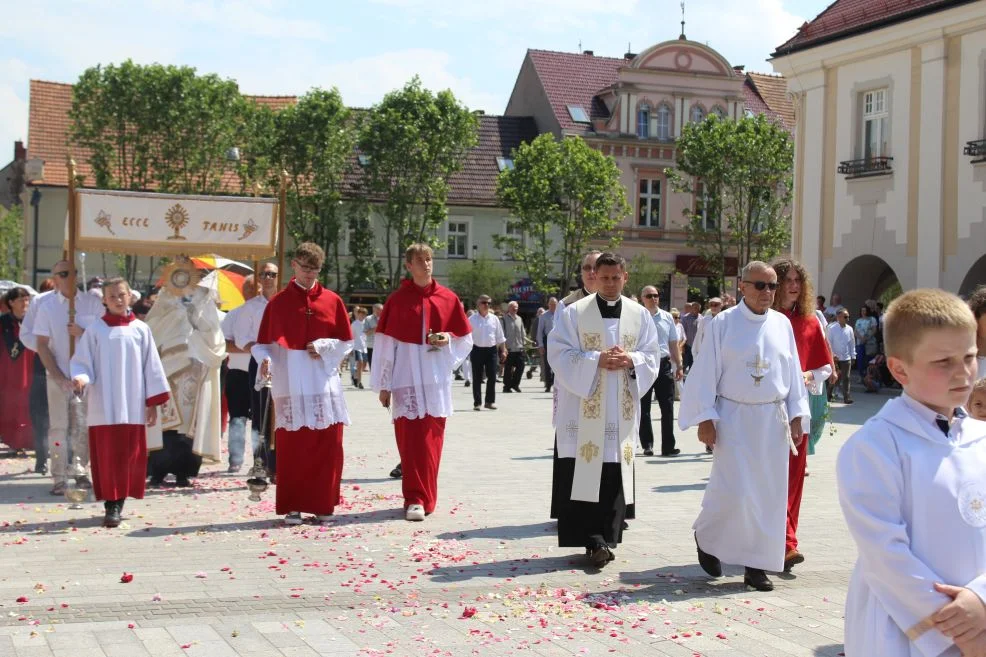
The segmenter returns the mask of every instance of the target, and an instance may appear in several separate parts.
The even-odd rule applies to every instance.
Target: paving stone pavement
[[[550,395],[528,380],[523,394],[498,394],[498,411],[472,412],[470,394],[459,382],[454,390],[457,413],[448,423],[437,511],[422,524],[403,521],[399,482],[386,476],[397,460],[391,425],[372,392],[346,389],[353,423],[345,432],[344,502],[329,525],[288,527],[273,515],[273,489],[258,503],[248,502],[244,475],[227,475],[223,465],[207,466],[193,489],[150,490],[143,501],[127,501],[124,524],[113,531],[100,526],[101,504],[89,503],[80,511],[49,495],[50,481],[25,471],[34,459],[0,458],[0,657],[277,657],[415,655],[634,655],[726,657],[836,655],[842,654],[843,601],[855,552],[838,509],[833,469],[838,447],[887,397],[860,395],[854,407],[833,406],[833,424],[809,463],[800,535],[807,561],[791,576],[774,578],[777,590],[767,595],[744,591],[741,568],[727,567],[726,577],[712,582],[697,566],[690,526],[698,512],[711,461],[691,431],[678,435],[681,458],[639,458],[637,473],[637,514],[613,562],[600,572],[585,567],[578,551],[558,547],[548,513],[551,460]]]

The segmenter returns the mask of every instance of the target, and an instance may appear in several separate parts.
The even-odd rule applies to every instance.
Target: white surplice
[[[583,399],[587,398],[597,385],[600,373],[598,364],[601,352],[620,343],[619,319],[603,318],[604,330],[602,350],[584,350],[579,337],[577,305],[571,305],[555,316],[555,323],[548,341],[547,358],[555,374],[557,397],[557,446],[559,458],[576,458]],[[630,378],[631,391],[636,402],[654,384],[659,372],[659,346],[656,329],[649,312],[642,306],[623,297],[621,313],[640,313],[639,329],[635,347],[627,351],[633,362],[634,377]],[[620,463],[622,456],[618,432],[620,412],[618,377],[609,376],[606,383],[605,426],[602,454],[604,463]],[[634,443],[639,439],[639,403],[633,404]],[[628,503],[633,501],[632,484],[624,482],[624,493]],[[595,303],[595,295],[589,295]]]
[[[554,330],[566,307],[589,295],[583,288],[579,288],[571,292],[557,303],[555,312],[553,316],[553,322],[552,331],[547,335],[549,343]],[[552,413],[551,423],[553,428],[557,428],[557,418],[559,399],[558,397],[559,387],[555,385],[552,392],[553,396]]]
[[[150,330],[144,322],[135,319],[128,325],[111,327],[99,318],[90,324],[78,344],[70,366],[72,378],[81,377],[87,385],[86,394],[89,398],[87,420],[88,427],[110,425],[141,425],[145,423],[146,401],[169,391],[169,385]]]
[[[350,420],[339,374],[340,365],[353,348],[353,342],[329,338],[321,338],[311,342],[322,359],[313,359],[306,349],[287,349],[276,343],[266,344],[254,344],[251,351],[258,364],[270,358],[271,390],[275,413],[275,428],[296,431],[304,427],[319,430],[338,423],[349,425]],[[257,387],[263,384],[258,370]]]
[[[705,321],[703,346],[690,371],[683,389],[678,423],[682,431],[709,419],[715,423],[717,434],[713,463],[700,514],[694,524],[700,548],[727,563],[774,571],[783,569],[785,545],[788,467],[790,444],[789,418],[810,418],[807,392],[803,381],[797,347],[789,319],[772,309],[758,316],[744,302]]]
[[[452,336],[448,345],[435,349],[427,344],[414,344],[401,341],[378,331],[375,335],[375,341],[371,374],[371,388],[376,391],[387,390],[391,391],[391,406],[392,418],[420,419],[426,416],[439,417],[450,417],[453,413],[451,388],[453,372],[470,354],[473,344],[472,333],[459,337]],[[427,334],[422,321],[422,340]]]
[[[932,588],[937,582],[968,588],[986,602],[986,423],[967,417],[954,419],[947,436],[934,423],[936,413],[905,395],[891,400],[844,444],[837,459],[837,475],[841,507],[859,554],[850,582],[845,611],[845,652],[848,657],[894,656],[931,657],[940,655],[959,657],[959,649],[926,619],[951,600]]]

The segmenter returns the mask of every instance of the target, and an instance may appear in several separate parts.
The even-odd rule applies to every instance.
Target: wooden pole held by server
[[[70,324],[74,324],[76,312],[75,305],[75,299],[77,287],[77,278],[75,261],[76,257],[77,219],[76,177],[77,173],[75,161],[69,155],[67,161],[69,194],[68,195],[68,246],[66,258],[69,264],[69,278],[72,292],[68,299],[68,316]],[[74,355],[75,345],[75,337],[70,334],[70,356]]]
[[[288,176],[287,172],[282,170],[280,177],[278,216],[278,289],[282,289],[286,283],[287,278],[284,274],[285,245],[286,225],[286,209]]]

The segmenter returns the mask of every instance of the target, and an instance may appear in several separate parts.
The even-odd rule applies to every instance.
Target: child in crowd
[[[166,402],[169,396],[169,385],[149,327],[129,310],[130,287],[123,278],[114,278],[103,284],[103,300],[109,312],[86,328],[71,362],[73,389],[79,394],[89,389],[88,423],[90,459],[95,497],[104,501],[105,512],[104,527],[118,527],[125,498],[143,499],[147,467],[146,426],[156,423],[157,406]]]
[[[877,354],[870,362],[867,366],[863,382],[866,393],[873,393],[877,392],[881,389],[883,380],[882,371],[885,365],[885,357],[881,354]]]
[[[889,306],[883,327],[888,367],[905,392],[901,397],[889,401],[841,449],[837,464],[840,504],[858,550],[858,559],[850,582],[845,611],[845,654],[849,657],[928,655],[986,655],[986,496],[986,424],[967,415],[965,409],[976,375],[976,323],[971,311],[958,297],[940,290],[915,290],[902,295]]]
[[[977,420],[986,421],[986,372],[979,372],[978,376],[982,377],[975,383],[968,405],[970,415]]]

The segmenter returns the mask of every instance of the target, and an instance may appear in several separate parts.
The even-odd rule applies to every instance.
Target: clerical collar
[[[908,407],[918,415],[921,420],[929,424],[934,424],[937,429],[941,431],[945,436],[949,436],[951,423],[947,417],[939,413],[905,393],[901,394],[901,398]],[[958,420],[966,417],[967,413],[962,407],[958,407],[953,410],[953,420]]]
[[[609,301],[605,299],[597,293],[596,296],[596,301],[600,311],[602,318],[620,318],[622,305],[622,297],[621,297],[614,301]]]
[[[770,308],[762,314],[756,313],[749,307],[745,298],[739,302],[736,307],[740,307],[743,314],[748,318],[754,321],[761,322],[765,322],[770,312]],[[720,314],[726,311],[720,311]]]
[[[309,293],[314,288],[317,281],[313,283],[311,287],[306,287],[299,283],[296,278],[292,278],[292,282],[296,285],[302,290],[306,293]]]
[[[115,315],[108,312],[101,317],[105,323],[110,327],[126,326],[133,322],[136,318],[132,312],[128,311],[127,315]]]

